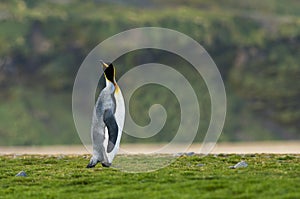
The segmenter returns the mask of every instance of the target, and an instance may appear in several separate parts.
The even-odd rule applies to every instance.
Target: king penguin
[[[100,93],[94,108],[93,115],[91,130],[91,134],[93,149],[93,154],[87,167],[88,168],[95,167],[98,162],[101,162],[102,166],[107,167],[111,166],[113,160],[118,151],[122,133],[124,123],[125,115],[125,110],[124,99],[120,89],[116,82],[115,77],[115,69],[112,63],[106,63],[101,60],[102,67],[103,67],[106,85],[104,89]]]

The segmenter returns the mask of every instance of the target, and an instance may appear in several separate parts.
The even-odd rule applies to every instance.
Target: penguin
[[[96,103],[94,107],[91,130],[91,134],[93,149],[93,153],[87,168],[92,168],[96,166],[96,164],[100,162],[104,167],[110,167],[114,158],[118,151],[123,129],[125,116],[125,110],[124,99],[121,90],[116,82],[115,77],[115,69],[112,63],[107,63],[100,61],[102,65],[104,71],[105,81],[106,85],[99,95]]]

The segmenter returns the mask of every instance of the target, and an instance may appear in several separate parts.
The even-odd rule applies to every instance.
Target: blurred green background
[[[71,104],[72,87],[77,71],[85,57],[97,44],[109,37],[127,29],[146,26],[155,26],[174,29],[183,33],[198,41],[208,52],[214,60],[222,75],[227,92],[228,108],[226,123],[220,141],[296,140],[300,138],[300,63],[300,4],[298,0],[254,0],[250,1],[230,0],[136,0],[132,1],[120,0],[112,2],[101,0],[88,1],[70,0],[2,0],[0,6],[0,145],[41,145],[64,144],[81,144],[73,123]],[[150,85],[137,90],[132,99],[131,104],[132,115],[138,124],[145,124],[149,122],[148,109],[154,101],[163,104],[168,112],[167,124],[157,136],[145,141],[149,142],[166,141],[170,140],[178,127],[178,103],[166,88]],[[190,65],[171,54],[155,50],[147,50],[128,53],[115,61],[128,67],[118,67],[118,77],[132,66],[158,60],[182,71]],[[210,117],[209,98],[203,86],[203,95],[198,93],[198,97],[203,99],[201,117],[203,118],[196,141],[201,141]],[[134,138],[124,135],[122,142],[138,142]],[[160,92],[168,93],[163,99],[157,97]],[[187,77],[197,85],[197,77]],[[103,85],[103,77],[98,85]]]

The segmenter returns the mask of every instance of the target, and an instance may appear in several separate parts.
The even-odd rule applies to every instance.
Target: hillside
[[[71,108],[71,97],[73,84],[77,71],[85,57],[97,44],[109,37],[122,31],[142,26],[156,26],[177,30],[197,40],[209,53],[216,63],[222,75],[227,93],[228,107],[227,118],[221,140],[229,141],[278,140],[300,139],[300,108],[300,84],[298,84],[300,73],[299,59],[300,55],[300,3],[296,0],[281,1],[277,0],[255,1],[217,1],[201,0],[176,1],[166,0],[161,2],[157,0],[145,1],[117,1],[113,3],[103,0],[86,1],[72,0],[57,1],[23,0],[19,1],[0,1],[0,90],[0,145],[38,145],[61,144],[80,144],[73,122]],[[158,60],[177,69],[188,67],[187,63],[171,54],[155,50],[132,52],[121,57],[115,62],[127,66],[118,71],[117,76],[124,74],[129,67]],[[139,124],[147,124],[149,120],[147,112],[157,93],[166,92],[165,88],[150,85],[136,92],[131,102],[134,106],[132,114]],[[177,114],[178,106],[177,101],[172,99],[172,93],[167,93],[165,98],[158,101],[166,107],[168,114],[167,124],[158,135],[146,141],[147,142],[171,140],[180,118]],[[199,92],[204,99],[200,107],[203,120],[196,141],[201,141],[210,117],[207,88],[199,86]],[[137,142],[134,138],[124,135],[123,142]],[[196,77],[190,76],[191,82],[196,83]]]

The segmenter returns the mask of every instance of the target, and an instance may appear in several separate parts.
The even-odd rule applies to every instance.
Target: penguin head
[[[108,62],[106,63],[101,60],[101,61],[103,68],[105,76],[106,79],[114,84],[115,84],[115,69],[112,63]]]

